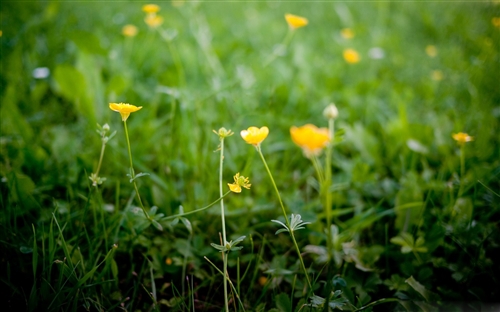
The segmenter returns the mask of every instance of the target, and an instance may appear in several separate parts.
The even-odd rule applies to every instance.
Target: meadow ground
[[[500,134],[500,3],[496,1],[167,1],[154,4],[132,1],[2,1],[0,15],[1,72],[0,79],[0,264],[1,301],[4,308],[14,311],[153,311],[326,311],[340,309],[351,311],[493,311],[500,308]]]

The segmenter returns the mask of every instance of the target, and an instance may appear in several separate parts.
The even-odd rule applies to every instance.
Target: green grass
[[[447,310],[464,311],[493,310],[500,305],[498,257],[500,206],[500,87],[500,30],[492,19],[500,16],[500,4],[492,2],[296,2],[274,1],[236,2],[186,2],[180,6],[159,2],[164,23],[158,30],[147,29],[141,2],[4,2],[0,13],[1,47],[0,104],[0,265],[1,300],[8,310],[48,311],[107,310],[222,311],[224,307],[222,256],[210,243],[220,244],[221,220],[220,205],[176,219],[168,217],[204,207],[219,199],[219,139],[211,130],[230,129],[236,134],[225,139],[223,187],[239,172],[250,179],[251,189],[225,196],[227,240],[245,236],[241,250],[228,253],[230,311],[328,311],[327,307],[305,307],[306,302],[321,306],[328,296],[331,309],[389,311]],[[322,128],[329,125],[321,112],[333,101],[340,111],[335,123],[337,135],[332,155],[332,248],[328,252],[323,192],[312,164],[290,138],[290,127],[312,123]],[[257,151],[240,138],[239,132],[251,126],[267,126],[271,131],[261,147],[287,210],[312,223],[294,234],[314,288],[309,290],[293,243],[288,233],[274,234],[280,227],[270,220],[285,221],[275,191]],[[135,172],[150,173],[135,180],[147,211],[165,230],[159,231],[145,218],[128,177],[130,162],[121,117],[107,107],[110,102],[124,102],[144,107],[127,120]],[[107,123],[116,134],[107,144],[99,175],[107,179],[97,189],[88,178],[98,167],[102,140],[94,129]],[[265,65],[289,33],[284,13],[308,17],[309,25],[296,29],[284,53]],[[452,138],[453,133],[466,132],[475,138],[462,149]],[[362,60],[349,65],[341,55],[346,48],[356,49]],[[138,26],[138,36],[127,38],[120,33],[126,23]],[[51,71],[47,78],[34,79],[33,70],[45,66]],[[345,40],[339,31],[350,27],[356,36]],[[425,53],[430,44],[438,49],[434,58]],[[373,47],[382,49],[383,57],[375,60]],[[318,158],[325,167],[325,152]],[[242,303],[235,299],[235,288]],[[461,156],[465,166],[461,175]]]

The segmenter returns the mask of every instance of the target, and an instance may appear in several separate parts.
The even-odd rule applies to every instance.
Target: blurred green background
[[[120,117],[108,108],[109,102],[124,102],[144,107],[127,119],[136,170],[151,174],[140,179],[140,190],[147,207],[156,206],[165,216],[202,207],[218,198],[218,137],[211,132],[225,126],[237,134],[226,141],[224,178],[229,183],[237,171],[250,178],[252,189],[227,198],[228,230],[236,236],[254,234],[255,246],[246,240],[241,255],[242,265],[255,265],[253,277],[243,282],[247,301],[278,308],[275,295],[291,292],[289,277],[270,285],[273,295],[257,295],[250,290],[263,288],[255,280],[275,264],[296,271],[296,262],[280,258],[290,246],[286,237],[274,236],[275,226],[270,221],[280,215],[273,189],[255,150],[239,138],[239,131],[250,126],[268,126],[271,132],[262,147],[288,208],[313,224],[300,233],[301,246],[324,245],[322,204],[313,167],[289,137],[289,127],[310,123],[327,126],[322,110],[333,101],[340,111],[336,124],[344,140],[335,145],[333,161],[334,210],[350,209],[335,221],[346,242],[354,241],[364,265],[374,270],[371,274],[349,265],[345,249],[338,250],[346,262],[337,270],[345,279],[358,308],[374,300],[410,290],[394,286],[395,280],[412,276],[442,297],[442,301],[493,302],[499,299],[498,260],[500,205],[500,82],[500,3],[487,1],[453,2],[404,1],[400,2],[183,1],[157,2],[163,22],[157,29],[146,25],[141,1],[43,1],[25,2],[3,1],[1,7],[0,145],[2,260],[2,282],[12,290],[4,295],[13,306],[24,306],[34,282],[38,290],[51,263],[38,264],[38,275],[32,273],[33,247],[49,237],[48,227],[55,217],[64,228],[66,242],[79,243],[81,258],[96,264],[115,242],[120,246],[107,274],[122,283],[98,291],[89,286],[86,291],[106,311],[129,295],[128,309],[144,309],[152,303],[138,283],[131,287],[132,272],[145,270],[143,284],[152,287],[147,259],[151,260],[158,286],[194,274],[201,288],[220,292],[221,279],[202,258],[219,259],[208,243],[217,242],[221,216],[217,207],[189,217],[194,229],[192,236],[178,226],[161,233],[150,228],[137,232],[121,218],[130,207],[133,189],[125,175],[129,172],[127,148]],[[117,134],[107,147],[100,176],[108,178],[100,188],[100,200],[91,199],[89,175],[97,165],[101,143],[95,132],[96,124],[108,123]],[[411,254],[404,254],[388,240],[402,232],[425,238],[427,250],[418,262]],[[33,305],[71,309],[64,301],[87,302],[74,294],[79,284],[53,300],[42,298]],[[309,25],[295,30],[289,44],[282,44],[289,30],[284,18],[285,12],[307,17]],[[465,176],[460,176],[460,147],[451,134],[465,131],[475,139],[465,146]],[[351,64],[342,57],[345,49],[355,49],[361,60]],[[83,223],[96,238],[84,242],[79,237]],[[259,251],[258,246],[267,247],[258,267],[250,261]],[[136,36],[124,36],[122,28],[130,24],[137,28]],[[171,300],[175,296],[166,285],[160,298]],[[309,253],[308,261],[320,275],[315,255]],[[465,194],[456,196],[461,184]],[[175,260],[173,265],[166,264],[166,258]],[[234,270],[237,255],[231,255]],[[347,28],[354,36],[345,36]]]

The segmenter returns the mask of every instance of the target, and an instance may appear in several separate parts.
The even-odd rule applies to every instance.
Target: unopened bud
[[[110,129],[110,127],[107,123],[103,125],[102,129],[105,131],[109,131]]]
[[[323,115],[328,119],[336,119],[338,116],[338,110],[334,103],[332,103],[326,107],[323,112]]]

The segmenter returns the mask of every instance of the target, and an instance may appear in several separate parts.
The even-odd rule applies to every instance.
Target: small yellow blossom
[[[329,133],[327,128],[319,128],[312,124],[307,124],[299,128],[294,126],[290,128],[290,132],[293,142],[303,149],[305,156],[309,158],[312,156],[316,156],[320,154],[323,149],[327,146],[330,141]]]
[[[435,71],[432,71],[431,75],[431,79],[435,81],[439,81],[443,80],[444,76],[442,71],[438,70],[433,70]]]
[[[180,7],[184,5],[185,4],[185,0],[172,0],[172,6],[176,7]]]
[[[430,57],[432,57],[432,58],[437,56],[438,52],[437,48],[433,45],[427,45],[425,49],[426,54]]]
[[[148,14],[144,20],[147,25],[152,28],[156,28],[159,26],[163,23],[163,19],[161,16],[154,14]]]
[[[2,37],[3,33],[2,29],[1,31],[0,29],[0,37]]]
[[[143,11],[148,14],[154,14],[160,11],[160,7],[158,5],[154,4],[147,4],[142,7],[142,9]]]
[[[291,30],[292,29],[293,30],[298,28],[306,26],[308,23],[308,19],[307,19],[303,17],[291,14],[285,14],[285,18]]]
[[[126,121],[130,114],[130,113],[135,112],[141,109],[143,107],[137,107],[137,106],[126,103],[109,103],[109,108],[112,110],[120,113],[122,118],[122,121]]]
[[[240,193],[242,189],[240,188],[243,187],[247,189],[250,189],[251,185],[249,182],[249,178],[242,176],[238,173],[234,176],[234,183],[228,183],[228,185],[231,191],[236,193]]]
[[[129,24],[127,25],[125,25],[122,29],[122,33],[123,35],[128,37],[132,37],[136,36],[138,32],[138,28],[136,26]]]
[[[259,128],[253,126],[251,127],[250,127],[246,130],[242,130],[240,133],[241,137],[249,144],[256,146],[260,145],[261,142],[265,140],[269,133],[269,129],[266,126]]]
[[[353,64],[357,63],[360,61],[360,57],[358,53],[358,52],[353,49],[347,49],[343,51],[343,56],[346,62]]]
[[[173,262],[171,258],[169,256],[167,259],[166,257],[165,263],[170,266],[170,264],[171,266]]]
[[[341,35],[344,39],[350,39],[354,37],[354,31],[353,33],[352,29],[348,28],[345,28],[340,31]]]
[[[259,276],[258,282],[260,286],[264,286],[267,282],[268,281],[267,277],[263,276],[261,276],[260,278]]]
[[[500,17],[493,17],[491,21],[492,21],[492,23],[495,27],[500,28]]]
[[[466,143],[466,142],[470,142],[474,140],[474,137],[468,135],[467,133],[460,132],[452,135],[453,139],[457,141],[458,143],[462,145]]]

